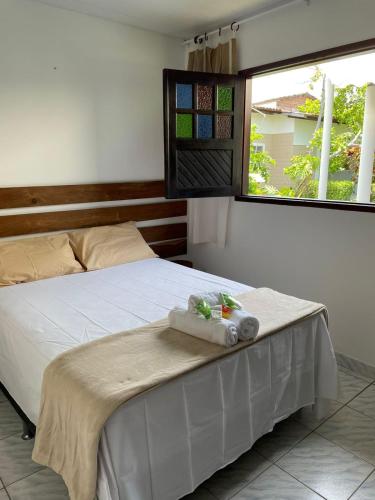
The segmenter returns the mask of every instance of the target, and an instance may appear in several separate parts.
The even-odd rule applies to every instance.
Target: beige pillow
[[[57,235],[34,238],[22,239],[8,242],[0,243],[0,286],[12,285],[27,282],[58,276],[75,273],[84,271],[78,261],[76,261],[72,250],[69,243],[68,235],[66,233]]]
[[[147,244],[133,222],[129,222],[110,226],[104,226],[96,227],[69,233],[70,242],[77,258],[87,270],[95,270],[150,258],[157,256]]]

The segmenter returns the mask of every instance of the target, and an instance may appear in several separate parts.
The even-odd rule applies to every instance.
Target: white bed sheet
[[[191,492],[216,471],[237,459],[241,454],[250,449],[256,440],[273,429],[274,425],[301,408],[315,404],[315,411],[318,418],[324,415],[325,399],[335,399],[337,374],[335,357],[323,315],[320,314],[269,337],[239,352],[194,371],[167,384],[135,398],[118,409],[107,422],[101,439],[99,457],[98,500],[176,500]]]
[[[333,398],[336,394],[336,363],[328,331],[323,317],[319,314],[224,359],[212,363],[161,387],[140,395],[119,408],[107,422],[101,440],[99,454],[98,500],[175,500],[187,494],[218,469],[231,462],[248,449],[262,435],[272,429],[275,423],[285,418],[298,409],[322,398]],[[62,277],[0,289],[0,379],[31,420],[37,422],[42,377],[45,367],[58,354],[70,348],[103,336],[139,326],[165,317],[170,309],[177,305],[183,306],[191,293],[224,289],[236,294],[252,289],[248,286],[158,259],[152,259],[93,272]]]
[[[154,258],[92,272],[65,276],[14,286],[0,288],[0,379],[13,397],[32,421],[37,424],[43,371],[50,361],[63,352],[80,344],[108,335],[137,327],[166,317],[174,306],[186,306],[189,294],[209,290],[226,289],[233,294],[241,293],[252,288],[232,281],[178,265],[162,259]]]

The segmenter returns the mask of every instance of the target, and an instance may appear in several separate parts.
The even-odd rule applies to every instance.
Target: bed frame
[[[0,216],[0,237],[7,237],[91,227],[95,226],[116,224],[132,220],[137,222],[178,217],[187,215],[187,204],[186,200],[172,201],[163,200],[162,202],[120,206],[107,206],[74,210],[54,211]],[[0,209],[26,208],[86,203],[108,202],[113,201],[164,198],[164,181],[147,181],[139,182],[53,186],[0,188]],[[183,222],[150,226],[140,228],[142,235],[158,255],[163,258],[186,254],[187,223]]]
[[[0,188],[0,238],[76,229],[134,221],[139,222],[187,216],[187,200],[169,201],[165,199],[164,180],[153,181],[51,186],[19,187]],[[138,228],[155,253],[164,259],[187,254],[187,222],[169,222]],[[140,203],[117,206],[101,206],[97,208],[87,208],[68,210],[43,211],[6,215],[1,215],[1,209],[18,209],[34,207],[43,207],[74,204],[119,201],[124,200],[148,200]],[[0,387],[23,421],[23,439],[32,439],[35,434],[35,426],[26,415],[0,382]],[[149,202],[154,198],[163,198],[163,201]]]

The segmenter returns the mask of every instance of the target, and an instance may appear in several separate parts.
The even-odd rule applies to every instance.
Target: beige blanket
[[[69,490],[71,500],[93,500],[96,493],[98,443],[106,421],[118,407],[133,397],[219,358],[249,346],[250,342],[242,342],[230,349],[198,339],[169,328],[166,319],[143,327],[102,338],[67,351],[51,362],[44,372],[41,406],[33,455],[35,461],[51,468],[62,476]],[[325,306],[281,294],[272,290],[263,288],[243,294],[238,297],[245,309],[251,312],[259,318],[260,328],[256,341],[320,311],[326,312]]]

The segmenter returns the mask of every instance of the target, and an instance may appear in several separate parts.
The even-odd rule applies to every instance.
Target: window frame
[[[240,71],[238,74],[246,80],[244,124],[242,179],[241,193],[235,196],[236,201],[255,203],[263,203],[294,206],[300,206],[352,211],[365,212],[375,212],[375,203],[367,203],[349,202],[330,200],[321,200],[305,198],[298,198],[278,197],[254,195],[247,194],[248,188],[250,143],[251,111],[251,89],[252,77],[257,76],[265,75],[279,71],[293,69],[304,66],[338,58],[363,53],[367,51],[375,50],[375,37],[361,41],[318,51],[246,69]]]
[[[265,143],[263,142],[254,142],[253,145],[255,148],[255,152],[260,152],[264,153],[266,148],[265,147]],[[257,148],[260,148],[258,151]]]

